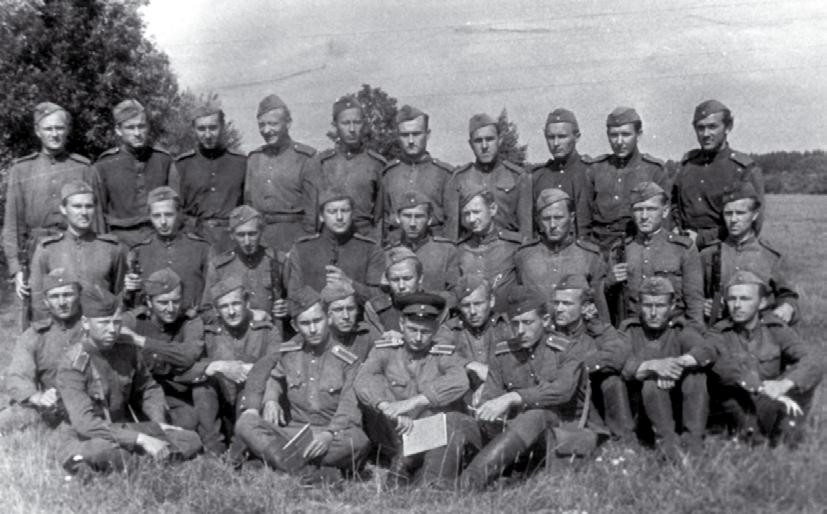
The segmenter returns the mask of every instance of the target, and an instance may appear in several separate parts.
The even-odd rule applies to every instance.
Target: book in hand
[[[314,436],[310,424],[305,424],[281,449],[280,462],[281,466],[285,472],[292,473],[296,472],[305,465],[305,460],[303,454],[307,447],[311,444]]]
[[[413,421],[413,427],[410,432],[402,436],[403,448],[403,455],[406,457],[437,448],[443,447],[447,445],[447,419],[444,413],[434,415],[419,419]]]

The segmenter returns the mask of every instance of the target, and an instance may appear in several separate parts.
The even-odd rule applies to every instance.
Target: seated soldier
[[[586,388],[582,361],[566,348],[547,338],[546,331],[552,322],[546,308],[545,296],[539,290],[517,285],[509,294],[507,312],[515,337],[497,344],[489,362],[489,370],[482,396],[482,405],[475,411],[486,443],[461,476],[464,489],[481,489],[497,478],[521,456],[534,449],[545,449],[547,431],[562,421],[574,420],[582,412]]]
[[[170,457],[191,458],[201,449],[201,443],[196,433],[166,424],[165,410],[166,406],[162,389],[152,377],[136,347],[123,341],[119,299],[98,286],[81,290],[82,327],[83,333],[79,341],[69,348],[59,368],[57,379],[58,391],[71,424],[60,429],[58,455],[64,469],[71,475],[122,469],[133,452],[145,453],[162,462]],[[131,400],[140,400],[138,411],[148,418],[149,422],[138,423]]]
[[[236,426],[236,433],[253,453],[274,469],[289,472],[282,447],[308,423],[314,436],[301,455],[306,465],[303,469],[306,481],[322,480],[335,482],[340,476],[338,470],[359,470],[368,451],[369,442],[361,427],[361,417],[353,387],[353,382],[360,363],[358,356],[336,342],[331,336],[328,320],[318,293],[307,287],[298,292],[291,300],[291,316],[298,334],[280,347],[279,352],[267,355],[258,361],[249,375],[242,406],[243,412]]]
[[[355,291],[350,285],[340,282],[334,282],[325,286],[320,293],[322,303],[328,322],[332,338],[338,343],[356,355],[362,363],[372,348],[374,343],[379,337],[377,332],[369,324],[358,320],[358,305]]]
[[[381,293],[371,298],[365,305],[365,318],[380,334],[398,328],[401,315],[397,301],[402,296],[415,292],[422,291],[423,273],[422,263],[418,259],[413,251],[404,246],[399,246],[389,249],[386,253],[386,266],[382,281],[388,284],[388,293]]]
[[[0,395],[0,435],[38,424],[41,420],[55,427],[63,418],[56,387],[56,378],[59,365],[66,351],[81,331],[79,297],[80,287],[77,278],[65,268],[55,268],[43,278],[43,295],[50,317],[33,323],[17,340],[6,372],[5,393]]]
[[[468,392],[469,385],[464,366],[464,359],[454,353],[454,346],[432,343],[446,302],[440,295],[421,292],[409,294],[400,299],[402,339],[378,341],[359,371],[354,386],[358,400],[366,410],[365,430],[381,456],[391,458],[391,468],[388,478],[388,485],[420,485],[451,486],[460,473],[463,455],[468,449],[478,445],[478,433],[472,418],[464,414],[463,396]],[[414,420],[439,413],[446,414],[447,445],[410,456],[403,456],[402,435],[411,431]]]
[[[664,277],[649,277],[641,284],[638,317],[628,319],[621,324],[621,330],[629,337],[632,347],[632,354],[624,365],[623,375],[627,382],[632,405],[637,408],[638,428],[646,423],[653,433],[657,447],[667,458],[681,462],[679,431],[685,449],[694,453],[702,449],[709,408],[706,369],[716,358],[716,350],[694,326],[678,315],[676,294],[672,282]]]
[[[718,359],[713,367],[711,397],[722,405],[738,435],[752,443],[769,442],[772,447],[782,442],[794,447],[802,440],[805,418],[811,407],[814,393],[823,376],[823,358],[817,346],[804,340],[772,312],[761,313],[768,303],[768,285],[761,277],[749,271],[738,271],[731,276],[726,288],[726,301],[729,317],[716,325],[710,332],[719,353]]]

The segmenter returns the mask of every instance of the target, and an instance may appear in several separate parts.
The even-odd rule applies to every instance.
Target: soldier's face
[[[365,127],[363,114],[360,108],[350,108],[344,110],[337,115],[335,123],[335,129],[340,140],[348,147],[358,147],[361,143],[361,141]]]
[[[324,205],[320,216],[320,220],[323,225],[334,234],[345,234],[350,230],[352,222],[352,207],[349,199],[329,201]]]
[[[582,319],[583,297],[583,292],[577,289],[567,289],[563,290],[559,289],[554,292],[552,300],[552,306],[555,325],[559,328],[565,328],[577,323]]]
[[[761,287],[757,284],[741,284],[731,286],[727,289],[726,302],[729,314],[733,322],[737,324],[747,324],[756,319],[761,309],[766,306],[766,299],[761,293]]]
[[[124,144],[129,147],[135,149],[143,148],[147,145],[148,139],[149,127],[147,121],[146,114],[143,112],[135,116],[118,124],[115,129],[116,133]]]
[[[313,307],[302,312],[296,319],[295,324],[297,329],[304,339],[306,343],[312,346],[318,346],[327,340],[328,332],[328,321],[320,303],[316,303]]]
[[[119,336],[123,325],[122,317],[119,310],[114,316],[104,317],[83,317],[82,327],[87,331],[89,336],[99,349],[103,350],[107,350],[113,347]]]
[[[284,109],[278,108],[262,114],[257,120],[260,134],[267,145],[273,145],[277,143],[282,139],[288,136],[291,123]]]
[[[624,159],[630,156],[637,148],[639,138],[643,131],[637,131],[633,123],[629,123],[620,126],[610,127],[607,130],[608,139],[613,153],[619,158]]]
[[[68,225],[75,230],[81,232],[88,231],[91,227],[96,207],[93,193],[82,193],[70,196],[64,200],[60,207],[60,211],[65,217]]]
[[[469,231],[473,233],[482,235],[488,233],[493,223],[494,217],[496,214],[497,208],[496,204],[488,204],[482,196],[476,196],[467,203],[462,209],[461,213],[463,226]]]
[[[54,154],[62,152],[65,148],[69,133],[69,123],[67,114],[63,111],[58,111],[48,115],[39,121],[35,127],[35,131],[43,149],[48,152]]]
[[[245,321],[248,307],[246,294],[243,288],[238,288],[220,297],[215,303],[215,307],[222,321],[229,327],[238,327]]]
[[[170,324],[175,322],[179,317],[181,313],[182,299],[182,288],[180,285],[172,291],[154,296],[149,299],[149,304],[152,314],[160,321],[164,324]]]
[[[642,294],[640,300],[640,317],[641,321],[648,329],[659,330],[666,327],[672,315],[673,309],[675,304],[671,294],[659,295],[652,295]]]
[[[727,126],[724,122],[724,112],[717,112],[697,121],[694,125],[696,136],[701,149],[708,151],[713,151],[717,150],[726,143],[728,135],[732,126]]]
[[[406,344],[410,350],[417,352],[425,350],[429,348],[434,334],[437,328],[438,323],[436,318],[424,318],[424,319],[408,317],[403,317],[399,324]]]
[[[425,117],[421,116],[416,119],[398,124],[397,137],[399,146],[407,156],[414,158],[418,157],[424,154],[426,150],[430,132],[425,124]]]
[[[236,227],[232,233],[232,237],[235,242],[238,249],[243,255],[253,255],[258,248],[261,236],[261,223],[258,218],[254,218]]]
[[[397,218],[397,222],[401,227],[407,238],[414,241],[423,237],[427,229],[430,218],[430,209],[429,204],[421,204],[416,206],[400,209]]]
[[[150,219],[153,226],[157,233],[162,236],[172,236],[176,234],[177,230],[177,224],[179,213],[178,205],[176,200],[171,199],[154,202],[149,206],[150,214]]]
[[[461,299],[459,303],[459,308],[464,322],[474,328],[480,328],[486,323],[490,316],[491,311],[494,305],[494,297],[490,293],[489,288],[482,284],[469,294]]]
[[[569,211],[568,203],[565,201],[559,201],[545,207],[540,213],[539,218],[539,223],[544,235],[550,242],[557,243],[564,240],[569,234],[574,218],[574,214]]]
[[[578,132],[576,133],[571,123],[565,122],[549,123],[545,129],[545,136],[549,152],[554,159],[565,159],[575,150],[577,142],[580,136]]]
[[[45,297],[46,305],[52,316],[60,320],[68,320],[75,316],[79,311],[78,291],[76,285],[68,285],[55,287],[46,292]]]
[[[415,262],[411,259],[406,259],[401,262],[391,265],[388,269],[386,274],[392,296],[396,296],[417,291],[420,287],[422,278],[416,269]]]
[[[340,333],[349,333],[353,331],[355,327],[358,307],[354,296],[349,296],[346,298],[333,301],[328,307],[328,323]]]
[[[755,200],[750,198],[746,198],[730,202],[724,205],[723,214],[726,226],[729,234],[736,239],[741,237],[748,233],[752,228],[759,215],[760,210],[755,208],[756,204]]]
[[[658,195],[641,202],[635,203],[632,207],[633,218],[639,232],[643,234],[651,234],[659,230],[662,226],[668,214],[668,208],[662,195]]]
[[[469,140],[469,143],[478,162],[485,164],[489,164],[495,160],[498,153],[500,141],[496,126],[492,125],[487,125],[474,131]]]
[[[545,332],[549,325],[549,316],[541,314],[538,310],[534,309],[511,318],[510,323],[513,332],[523,348],[532,346],[538,342]]]
[[[193,122],[193,128],[198,145],[203,149],[208,150],[212,150],[218,147],[221,141],[221,137],[224,126],[221,120],[221,116],[218,113],[207,116],[196,118]]]

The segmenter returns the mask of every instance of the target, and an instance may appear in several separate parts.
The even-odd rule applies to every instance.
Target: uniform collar
[[[585,333],[585,323],[581,318],[574,327],[571,326],[563,328],[559,327],[556,328],[556,331],[565,336],[570,337],[577,338],[581,336]]]
[[[556,159],[552,157],[546,161],[546,167],[552,170],[557,171],[563,171],[563,172],[567,169],[575,162],[579,159],[579,155],[575,148],[569,155],[565,157],[560,159]]]
[[[569,233],[564,239],[557,243],[554,243],[547,239],[545,235],[540,236],[542,241],[546,247],[554,253],[558,253],[565,249],[574,243],[575,239],[573,234]]]
[[[649,245],[655,240],[659,239],[666,233],[665,229],[662,227],[653,233],[649,234],[637,233],[635,239],[640,243],[644,245]]]
[[[94,240],[96,237],[96,233],[90,229],[82,233],[78,234],[67,228],[65,231],[65,237],[70,240],[76,242],[80,241],[87,242]]]
[[[236,256],[240,262],[249,268],[255,268],[262,260],[265,254],[265,247],[259,245],[255,252],[251,255],[247,255],[238,249],[234,250]]]
[[[278,155],[293,144],[291,137],[289,135],[281,138],[274,144],[268,145],[263,146],[264,153],[271,155]]]
[[[710,151],[700,149],[699,154],[700,160],[705,163],[710,163],[716,160],[720,156],[725,156],[729,149],[729,144],[725,141],[718,149]]]
[[[610,159],[613,165],[618,168],[625,168],[639,160],[640,150],[636,148],[626,159],[622,159],[613,154]]]
[[[412,240],[407,237],[403,231],[399,241],[401,245],[407,246],[409,248],[414,252],[418,251],[424,245],[431,240],[430,228],[428,228],[422,237],[416,240]]]
[[[487,233],[480,236],[472,232],[471,241],[477,245],[481,245],[490,243],[494,241],[498,238],[499,232],[497,228],[492,221],[492,225]]]
[[[135,149],[130,146],[125,144],[121,144],[121,149],[126,153],[131,156],[140,161],[144,161],[148,160],[151,155],[153,151],[152,147],[148,144],[143,147]]]
[[[333,243],[338,245],[342,245],[346,243],[352,239],[355,232],[355,229],[353,225],[351,225],[351,229],[347,232],[343,234],[336,234],[331,231],[325,227],[323,227],[321,233],[321,237]]]
[[[51,164],[54,164],[59,162],[63,162],[69,157],[69,153],[64,149],[60,153],[56,154],[48,153],[45,149],[41,149],[39,153],[42,158],[46,160]]]
[[[727,243],[739,250],[752,244],[757,241],[757,237],[754,231],[755,230],[751,230],[744,239],[740,240],[735,240],[734,238],[730,237],[727,238]]]
[[[498,154],[491,163],[485,164],[482,163],[477,160],[474,165],[480,170],[484,172],[490,172],[494,170],[500,165],[501,159]]]
[[[351,148],[342,143],[337,143],[336,148],[337,152],[350,159],[362,153],[366,150],[365,146],[364,141],[361,141],[359,146],[356,148],[351,149]]]
[[[199,144],[198,149],[198,153],[205,158],[209,160],[213,160],[218,158],[222,156],[226,153],[226,148],[219,146],[213,149],[208,149],[202,148]]]
[[[407,155],[403,153],[400,157],[400,161],[404,163],[409,165],[426,163],[431,161],[432,159],[429,153],[427,151],[415,159],[410,159]]]

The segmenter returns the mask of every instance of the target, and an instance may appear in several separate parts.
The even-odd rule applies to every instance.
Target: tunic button
[[[217,190],[215,189],[217,188],[213,187],[212,186],[211,191],[215,192]]]
[[[310,381],[314,381],[314,377],[310,377],[309,379]]]
[[[617,200],[619,199],[619,196],[618,195],[614,195],[614,199]]]

